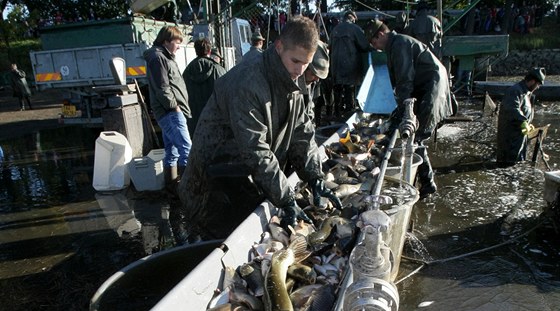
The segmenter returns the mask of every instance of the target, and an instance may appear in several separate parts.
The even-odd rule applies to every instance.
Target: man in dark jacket
[[[290,186],[284,170],[289,161],[301,179],[313,185],[315,198],[320,201],[320,196],[334,196],[324,185],[320,158],[314,135],[314,128],[302,95],[305,85],[302,75],[312,59],[317,47],[318,32],[313,20],[299,16],[290,20],[275,43],[259,56],[235,66],[216,82],[215,89],[202,114],[193,141],[193,147],[185,173],[179,185],[179,194],[184,207],[191,234],[200,234],[203,239],[225,237],[265,199],[283,211],[282,222],[284,226],[295,225],[297,220],[310,220],[296,204],[294,191]],[[340,200],[334,204],[340,206]]]
[[[255,57],[259,55],[263,52],[263,46],[265,38],[261,35],[260,30],[260,28],[256,27],[251,37],[251,45],[250,49],[247,53],[243,55],[242,60],[242,61],[246,61]]]
[[[517,162],[526,160],[527,136],[534,127],[531,124],[533,117],[533,108],[531,102],[532,93],[536,90],[544,83],[545,77],[545,72],[544,68],[533,68],[528,73],[523,80],[512,86],[507,90],[500,106],[498,121],[497,142],[497,163],[501,166],[511,166]]]
[[[226,73],[225,69],[211,57],[211,43],[206,37],[195,41],[194,46],[197,57],[189,63],[183,73],[183,77],[185,81],[189,97],[189,105],[191,109],[192,117],[188,124],[190,134],[193,135],[200,115],[214,89],[214,82],[220,77]]]
[[[26,80],[26,74],[23,70],[19,70],[16,64],[11,64],[11,73],[10,78],[11,84],[13,91],[13,96],[18,98],[20,105],[20,110],[23,111],[25,110],[25,102],[27,102],[29,109],[33,109],[32,108],[30,101],[31,92]]]
[[[424,1],[420,1],[418,4],[416,16],[410,24],[409,29],[409,34],[423,43],[427,45],[430,50],[439,60],[442,57],[441,52],[443,32],[441,22],[435,17],[428,14],[429,5]]]
[[[403,101],[409,98],[416,98],[414,109],[419,125],[415,135],[415,140],[419,145],[415,152],[422,157],[423,162],[418,168],[417,179],[420,183],[420,197],[423,198],[438,190],[434,181],[434,174],[429,160],[427,151],[423,144],[431,135],[439,123],[452,114],[447,73],[445,68],[433,53],[421,42],[409,36],[391,32],[386,25],[379,21],[369,23],[365,32],[369,41],[375,49],[386,51],[387,61],[391,81],[395,91],[397,106],[390,119],[393,128],[399,127],[404,111]]]
[[[164,173],[166,184],[171,192],[174,192],[178,180],[185,168],[191,147],[191,142],[186,119],[191,117],[186,86],[178,66],[175,60],[175,53],[183,40],[183,36],[178,28],[165,26],[159,32],[152,48],[145,51],[144,55],[147,65],[147,75],[148,79],[150,104],[155,117],[161,129],[165,149],[164,168]]]
[[[332,31],[329,47],[330,53],[330,66],[334,87],[334,102],[335,114],[338,115],[342,112],[346,111],[350,111],[354,109],[355,87],[361,83],[363,78],[364,68],[362,61],[362,53],[372,50],[366,38],[362,29],[354,23],[357,19],[356,13],[347,10],[344,15],[344,21],[337,25]]]

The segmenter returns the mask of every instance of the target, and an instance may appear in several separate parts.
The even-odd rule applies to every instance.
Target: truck
[[[116,83],[110,67],[110,61],[115,58],[124,59],[127,85],[137,83],[141,89],[147,84],[146,73],[146,65],[142,54],[151,47],[160,29],[165,26],[177,26],[181,31],[185,39],[175,58],[181,71],[196,57],[193,40],[206,36],[219,48],[224,58],[224,65],[228,70],[239,61],[242,54],[247,51],[250,45],[250,27],[246,20],[236,18],[228,19],[228,28],[229,46],[216,44],[215,35],[218,31],[211,24],[201,23],[190,25],[158,20],[145,15],[136,15],[106,20],[96,20],[49,26],[40,29],[41,42],[43,50],[29,52],[36,86],[39,91],[50,89],[59,89],[63,92],[61,121],[67,124],[76,123],[94,126],[101,126],[103,122],[100,111],[110,103],[107,97],[107,87]],[[130,7],[140,12],[147,12],[154,9],[154,1],[144,1],[145,7],[134,6],[134,0]],[[170,1],[158,1],[162,4]],[[126,90],[118,93],[126,93],[130,91]]]

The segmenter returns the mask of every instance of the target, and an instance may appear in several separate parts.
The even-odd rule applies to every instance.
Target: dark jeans
[[[355,85],[335,84],[333,89],[334,95],[334,105],[335,115],[339,115],[341,113],[351,111],[355,109]]]

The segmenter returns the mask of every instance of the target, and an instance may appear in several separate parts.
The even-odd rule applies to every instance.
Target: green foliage
[[[4,43],[0,43],[0,73],[4,73],[10,70],[10,63],[14,63],[18,64],[18,67],[26,72],[29,78],[31,78],[33,72],[29,55],[29,52],[33,50],[40,50],[40,43],[38,39],[28,39],[24,40],[15,41],[11,42],[8,48]],[[0,84],[2,84],[1,80]]]
[[[522,50],[545,49],[560,49],[560,37],[557,30],[556,17],[553,16],[543,18],[543,24],[540,28],[532,28],[529,34],[522,34],[514,33],[510,34],[510,38],[509,42],[510,46],[509,50]]]

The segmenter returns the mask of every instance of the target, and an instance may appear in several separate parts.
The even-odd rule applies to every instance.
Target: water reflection
[[[420,202],[415,206],[412,217],[414,229],[404,254],[430,263],[418,273],[399,284],[401,299],[400,307],[404,310],[419,310],[424,302],[430,302],[429,310],[556,310],[560,302],[560,277],[557,273],[559,267],[560,245],[552,241],[558,241],[559,234],[553,225],[549,214],[544,212],[546,205],[543,199],[543,185],[545,165],[540,157],[536,164],[525,162],[509,168],[499,168],[495,166],[495,118],[482,116],[479,110],[465,105],[466,113],[475,116],[475,122],[450,124],[439,130],[437,141],[428,145],[435,153],[431,158],[436,171],[436,181],[441,188],[431,200]],[[550,166],[557,169],[560,159],[559,136],[557,130],[551,128],[544,144],[544,151],[550,155]],[[538,107],[534,125],[556,124],[560,106],[555,102]],[[419,267],[420,262],[404,260],[401,264],[401,276]]]
[[[467,253],[516,239],[504,246],[482,253],[443,263],[433,263],[399,284],[401,303],[400,310],[415,310],[425,301],[431,310],[554,310],[560,303],[558,268],[559,256],[558,235],[541,214],[545,205],[542,196],[543,172],[546,168],[540,159],[535,166],[529,162],[509,168],[495,167],[495,117],[482,117],[479,101],[461,105],[463,113],[474,117],[475,121],[446,125],[438,131],[437,141],[428,145],[439,189],[432,199],[415,204],[412,217],[414,230],[405,249],[406,255],[428,261],[443,259]],[[166,197],[156,193],[139,193],[130,188],[112,194],[96,193],[92,186],[94,144],[101,131],[79,127],[64,127],[0,142],[4,154],[0,179],[0,301],[17,302],[7,307],[11,310],[28,310],[40,305],[46,310],[74,309],[84,310],[95,291],[109,276],[128,264],[144,256],[173,246],[173,232],[170,227],[169,204]],[[557,170],[560,163],[560,135],[557,128],[560,103],[545,103],[536,110],[534,125],[553,124],[542,147],[550,157],[549,165]],[[418,263],[404,260],[401,265],[402,276],[418,267]],[[398,190],[387,188],[389,192]]]

